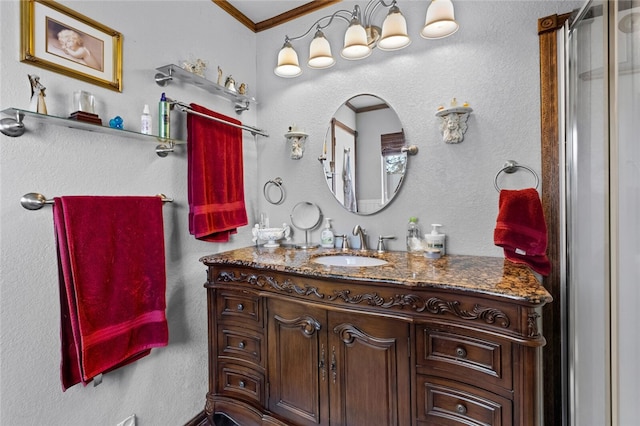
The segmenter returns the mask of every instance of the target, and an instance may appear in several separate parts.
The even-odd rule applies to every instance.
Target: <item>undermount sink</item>
[[[327,255],[314,258],[313,262],[328,266],[358,267],[362,267],[379,266],[387,264],[389,262],[378,258],[365,256],[343,255]]]

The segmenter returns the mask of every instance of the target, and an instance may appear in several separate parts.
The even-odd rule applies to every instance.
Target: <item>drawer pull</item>
[[[457,413],[463,415],[467,413],[467,409],[464,405],[459,403],[458,405],[457,403],[455,408]]]
[[[243,311],[244,309],[244,305],[241,303],[237,305],[237,311]]]
[[[246,345],[244,341],[240,341],[242,342],[239,342],[238,347],[241,349],[245,349]]]
[[[467,351],[462,347],[457,347],[455,351],[457,357],[462,358],[466,358],[467,354]]]
[[[244,381],[241,380],[239,383],[239,387],[241,388],[245,388],[246,385]]]

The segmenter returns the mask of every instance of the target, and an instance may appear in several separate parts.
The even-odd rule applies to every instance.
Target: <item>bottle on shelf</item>
[[[167,100],[165,93],[163,91],[159,104],[159,131],[158,136],[162,139],[170,139],[170,104]]]
[[[145,103],[143,110],[143,112],[141,116],[141,128],[140,132],[143,134],[152,134],[152,117],[150,113],[149,105]]]
[[[422,238],[420,227],[417,222],[419,220],[415,217],[410,217],[407,227],[407,252],[411,254],[422,254],[424,248]]]

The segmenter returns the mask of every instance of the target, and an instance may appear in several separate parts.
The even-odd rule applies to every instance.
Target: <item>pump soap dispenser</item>
[[[431,233],[425,235],[427,249],[435,249],[439,250],[441,255],[445,255],[445,242],[446,238],[445,234],[439,233],[437,228],[443,226],[440,224],[431,224],[432,228]]]
[[[321,246],[325,248],[335,248],[334,243],[335,245],[334,238],[335,238],[334,233],[331,227],[331,218],[325,218],[325,227],[321,233]]]

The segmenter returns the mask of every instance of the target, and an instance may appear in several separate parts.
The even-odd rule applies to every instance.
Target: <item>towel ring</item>
[[[509,160],[504,164],[503,168],[498,171],[495,177],[494,182],[494,186],[499,193],[501,189],[498,184],[498,179],[499,175],[503,172],[510,174],[516,172],[518,168],[524,169],[530,172],[534,176],[535,180],[535,188],[537,189],[539,185],[539,178],[537,174],[534,170],[527,166],[522,165],[513,160]]]
[[[266,200],[270,203],[275,205],[279,205],[283,202],[285,197],[285,193],[284,189],[282,185],[283,181],[279,176],[273,179],[266,182],[263,188],[263,194]],[[280,193],[280,197],[276,200],[271,199],[269,195],[267,189],[271,186],[269,185],[274,185],[279,189]]]

